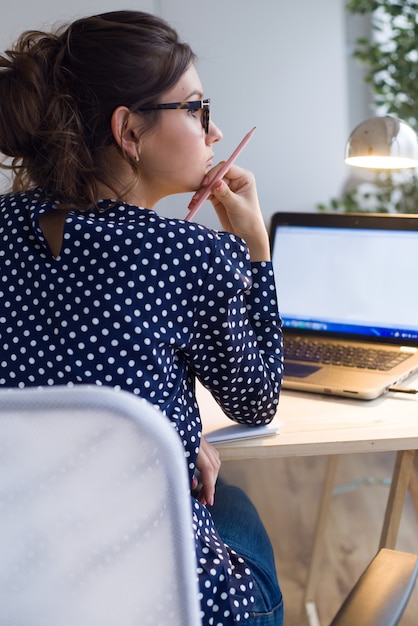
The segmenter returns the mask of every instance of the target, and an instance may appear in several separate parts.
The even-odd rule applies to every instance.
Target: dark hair
[[[110,125],[112,113],[120,104],[134,110],[145,105],[157,103],[163,93],[173,87],[194,60],[194,54],[188,45],[180,41],[176,32],[165,21],[148,13],[132,11],[118,11],[80,19],[51,33],[28,31],[22,35],[13,48],[0,57],[0,151],[10,159],[2,164],[3,168],[11,169],[13,173],[13,190],[18,191],[39,185],[47,196],[60,201],[71,207],[86,208],[96,204],[96,182],[104,179],[102,149],[114,143]],[[150,111],[143,114],[145,120],[143,132],[148,132],[156,125],[159,111]]]

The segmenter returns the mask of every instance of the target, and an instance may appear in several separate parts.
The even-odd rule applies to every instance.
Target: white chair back
[[[5,626],[200,626],[196,562],[191,520],[191,506],[183,447],[169,420],[150,404],[127,393],[100,387],[80,386],[0,391],[0,623]]]

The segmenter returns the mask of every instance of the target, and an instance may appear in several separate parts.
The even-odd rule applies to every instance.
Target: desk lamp
[[[346,145],[345,162],[350,165],[358,167],[374,169],[401,169],[418,167],[418,138],[414,130],[405,122],[392,116],[369,118],[358,125],[352,132]]]

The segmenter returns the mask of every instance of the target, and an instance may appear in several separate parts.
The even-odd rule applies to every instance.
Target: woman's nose
[[[216,126],[214,122],[210,121],[209,130],[208,134],[207,135],[207,143],[210,144],[220,141],[223,137],[223,134],[221,130]]]

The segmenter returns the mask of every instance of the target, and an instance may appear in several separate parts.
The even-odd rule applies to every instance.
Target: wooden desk
[[[411,476],[414,455],[418,447],[418,395],[390,394],[373,401],[362,401],[283,391],[277,416],[282,422],[279,434],[259,439],[250,439],[218,444],[221,460],[256,459],[266,459],[279,457],[325,455],[329,456],[323,488],[304,597],[303,616],[301,623],[308,623],[312,626],[320,624],[314,599],[323,539],[340,454],[377,451],[397,451],[397,455],[380,540],[380,547],[395,548],[404,502]],[[198,399],[201,410],[204,430],[210,419],[220,423],[226,419],[219,407],[207,391],[198,386]],[[418,386],[418,377],[415,377],[407,386]]]

